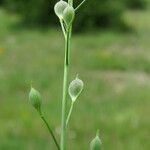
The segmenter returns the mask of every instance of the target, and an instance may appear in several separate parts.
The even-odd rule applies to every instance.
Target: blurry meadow
[[[71,55],[72,59],[70,71],[70,82],[78,72],[84,82],[85,86],[83,93],[75,105],[69,129],[68,140],[70,150],[88,150],[90,141],[95,134],[96,130],[100,128],[100,134],[103,144],[103,150],[150,150],[149,136],[150,126],[150,120],[149,116],[150,112],[150,49],[150,9],[142,10],[128,10],[124,12],[123,18],[131,28],[131,31],[125,32],[121,32],[109,29],[96,29],[93,31],[75,34],[73,35]],[[30,105],[28,101],[28,96],[31,80],[35,88],[40,91],[43,97],[43,109],[47,118],[52,125],[56,132],[57,136],[60,134],[60,123],[61,105],[62,85],[63,65],[64,51],[63,36],[59,28],[49,27],[37,28],[39,27],[25,27],[20,24],[20,16],[14,13],[10,13],[3,8],[0,8],[0,150],[54,150],[55,148],[52,140],[37,113]],[[68,97],[68,106],[70,101]]]

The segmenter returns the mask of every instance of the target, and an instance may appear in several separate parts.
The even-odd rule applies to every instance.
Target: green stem
[[[40,116],[43,121],[47,127],[49,132],[51,135],[58,150],[60,150],[59,144],[58,143],[52,130],[44,116],[40,113]]]
[[[86,1],[87,0],[83,0],[75,9],[76,12]]]
[[[70,34],[71,30],[69,29],[66,34],[67,38],[66,36],[65,43],[65,55],[64,68],[64,72],[63,87],[63,92],[62,107],[62,114],[61,129],[61,150],[65,150],[66,148],[66,101],[68,86],[68,73],[69,63],[69,59],[70,43],[71,38]]]
[[[66,121],[66,128],[70,119],[73,108],[74,104],[74,102],[72,102],[71,105],[68,115]]]
[[[62,106],[62,113],[61,128],[61,141],[60,146],[61,144],[61,150],[66,150],[66,104],[67,100],[66,102],[68,87],[68,75],[69,63],[70,49],[70,45],[71,37],[72,27],[70,27],[70,28],[66,30],[65,35],[66,39],[65,37],[65,53],[64,68],[64,72],[63,87],[63,91]],[[68,3],[71,5],[73,5],[73,0],[68,0]]]
[[[64,26],[63,21],[64,20],[60,19],[60,22],[63,33],[65,39],[66,41],[66,30]]]

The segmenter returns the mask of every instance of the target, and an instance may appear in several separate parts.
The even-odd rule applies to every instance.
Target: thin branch
[[[58,150],[60,150],[60,147],[58,143],[52,130],[44,116],[40,113],[40,116],[43,121],[47,127],[49,132],[51,135]]]
[[[63,33],[65,40],[66,38],[66,30],[64,26],[63,21],[64,20],[60,19],[60,22]]]
[[[70,119],[73,108],[74,104],[74,102],[72,102],[71,105],[68,115],[66,121],[66,126],[67,126]]]
[[[83,0],[75,9],[76,12],[86,1],[87,0]]]

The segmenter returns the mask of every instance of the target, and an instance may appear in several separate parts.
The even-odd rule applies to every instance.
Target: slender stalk
[[[63,92],[62,107],[62,115],[61,130],[61,150],[65,150],[66,148],[66,101],[68,86],[68,73],[69,63],[69,59],[70,43],[71,38],[70,35],[70,31],[72,30],[68,30],[66,34],[68,34],[65,36],[67,36],[65,40],[65,55],[64,68],[64,72],[63,87]]]
[[[52,137],[56,146],[58,150],[60,150],[59,144],[58,143],[52,130],[44,116],[40,113],[40,116],[43,121],[48,129],[48,130]]]
[[[62,106],[62,113],[61,128],[61,142],[60,144],[61,150],[66,150],[66,100],[67,96],[68,84],[68,75],[69,63],[70,49],[71,35],[72,29],[72,25],[70,28],[66,30],[65,35],[66,39],[65,37],[65,53],[64,68],[64,72],[63,87],[63,91]],[[73,3],[73,0],[68,0],[68,2],[72,7]]]
[[[66,121],[66,128],[70,119],[73,108],[74,104],[74,102],[72,102],[71,105],[68,115]]]
[[[66,41],[66,30],[64,26],[63,21],[64,20],[60,19],[60,22],[63,33],[65,39]]]
[[[87,0],[83,0],[75,9],[76,12],[86,1]]]

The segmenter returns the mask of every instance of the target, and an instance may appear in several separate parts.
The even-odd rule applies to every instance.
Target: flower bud
[[[101,143],[102,145],[100,138],[99,139],[98,132],[96,136],[94,139],[93,139],[90,145],[90,150],[101,150]]]
[[[41,96],[39,92],[33,88],[31,86],[31,89],[29,95],[29,100],[33,107],[39,112],[41,112]]]
[[[83,88],[84,85],[82,80],[80,80],[77,76],[76,79],[71,82],[69,86],[69,94],[71,98],[71,99],[73,102],[77,99],[81,92],[82,92]]]
[[[62,0],[61,0],[55,4],[54,9],[55,12],[57,16],[61,19],[63,18],[63,13],[64,9],[68,6],[68,3]]]
[[[75,15],[75,11],[73,7],[69,5],[68,5],[63,12],[63,19],[66,25],[68,26],[73,22]]]

